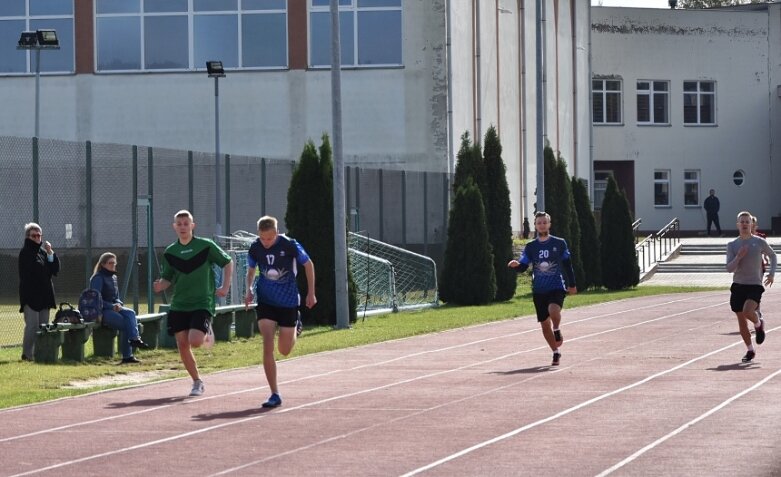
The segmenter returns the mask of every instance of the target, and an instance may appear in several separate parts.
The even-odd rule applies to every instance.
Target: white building
[[[39,0],[3,0],[0,4],[0,102],[0,128],[6,136],[34,136],[34,54],[15,48],[20,31],[55,28],[63,49],[42,52],[40,136],[44,138],[139,145],[201,151],[214,151],[214,85],[205,72],[205,60],[222,60],[228,75],[220,81],[220,152],[278,159],[296,159],[308,138],[317,139],[331,128],[329,0],[81,0],[54,2]],[[454,170],[454,159],[463,131],[480,140],[491,124],[499,130],[512,198],[514,230],[533,209],[536,178],[535,75],[535,0],[341,0],[343,141],[346,166],[448,172]],[[590,177],[588,66],[589,8],[587,2],[546,0],[546,139],[571,163],[570,173],[586,178]]]
[[[593,147],[595,202],[599,200],[607,175],[612,174],[626,191],[636,218],[642,219],[642,229],[651,231],[657,230],[675,217],[680,218],[682,231],[703,232],[706,222],[703,202],[712,188],[721,201],[720,219],[723,229],[735,230],[735,217],[740,210],[748,210],[760,218],[760,229],[771,230],[771,217],[781,217],[781,192],[775,185],[781,180],[779,137],[781,114],[781,3],[703,10],[672,10],[592,7]],[[777,218],[773,227],[780,234],[781,227]]]

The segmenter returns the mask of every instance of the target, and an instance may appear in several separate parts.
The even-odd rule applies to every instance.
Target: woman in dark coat
[[[33,360],[36,335],[39,325],[49,323],[50,309],[56,308],[56,304],[52,279],[60,271],[60,262],[50,243],[42,240],[42,229],[37,223],[27,223],[25,227],[25,241],[18,258],[20,313],[24,314],[25,326],[23,340],[23,347],[22,360]]]

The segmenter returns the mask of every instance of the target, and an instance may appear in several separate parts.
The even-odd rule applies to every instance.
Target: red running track
[[[205,376],[206,394],[199,398],[186,398],[191,382],[180,379],[0,411],[0,476],[170,475],[177,476],[253,475],[384,476],[518,476],[765,476],[780,475],[781,407],[777,403],[781,385],[781,314],[776,315],[781,295],[769,289],[763,301],[769,336],[752,364],[739,363],[745,351],[725,291],[648,297],[564,310],[562,366],[549,367],[551,357],[533,316],[283,361],[278,364],[283,406],[270,411],[259,408],[269,393],[261,368],[254,367]]]

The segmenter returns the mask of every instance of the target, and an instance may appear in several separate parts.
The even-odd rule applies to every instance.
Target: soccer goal
[[[360,317],[408,309],[437,306],[438,300],[436,265],[431,258],[355,233],[348,233],[348,255],[350,270],[357,288],[358,305],[357,310]],[[220,244],[227,249],[235,263],[233,280],[230,294],[226,300],[228,304],[241,304],[246,290],[247,251],[257,235],[242,230],[231,235],[218,237]]]
[[[360,234],[348,233],[348,253],[350,257],[350,269],[358,290],[358,314],[366,314],[434,306],[438,305],[438,297],[436,263],[429,257],[400,248]]]

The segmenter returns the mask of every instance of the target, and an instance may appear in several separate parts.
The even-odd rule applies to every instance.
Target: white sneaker
[[[214,345],[215,339],[215,338],[212,326],[210,325],[204,339],[203,345],[206,349],[210,348]]]
[[[189,396],[194,397],[200,396],[204,393],[205,389],[205,388],[204,384],[202,380],[198,379],[193,382],[192,390],[191,391],[189,395]]]

